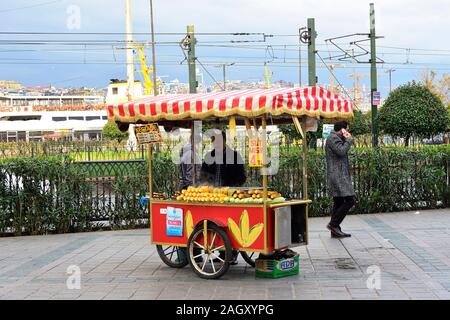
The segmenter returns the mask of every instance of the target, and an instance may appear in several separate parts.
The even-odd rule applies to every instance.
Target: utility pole
[[[155,50],[155,36],[154,31],[153,12],[153,0],[150,0],[150,14],[151,24],[152,44],[152,58],[153,78],[153,87],[154,95],[157,96],[159,90],[157,81],[156,70]]]
[[[370,38],[371,60],[370,58],[371,66],[371,98],[372,120],[372,146],[377,148],[378,144],[378,137],[377,114],[377,105],[374,104],[374,94],[377,90],[377,68],[376,45],[376,41],[375,18],[375,12],[374,5],[372,2],[370,5]]]
[[[308,82],[309,86],[316,86],[317,82],[316,69],[316,40],[317,34],[315,28],[315,19],[313,18],[308,18],[307,23],[308,31],[309,35],[308,52]]]
[[[299,56],[299,71],[298,69],[299,75],[298,73],[299,81],[299,87],[303,86],[302,85],[302,68],[301,63],[302,59],[301,52],[301,45],[302,41],[301,36],[302,28],[299,28],[299,48],[298,52]]]
[[[195,62],[196,62],[195,50],[196,40],[194,34],[194,26],[190,24],[187,28],[188,50],[188,56],[189,78],[189,92],[192,93],[197,93],[197,86],[198,86],[196,78],[196,66]]]
[[[128,91],[127,93],[128,101],[132,101],[134,90],[134,68],[133,45],[132,29],[131,6],[131,0],[126,0],[125,2],[126,6],[125,10],[126,16],[126,44],[127,50],[126,48],[127,71],[127,83]]]
[[[226,91],[226,64],[224,64],[222,65],[223,69],[223,91]]]
[[[390,87],[389,92],[393,91],[392,90],[392,73],[396,71],[396,70],[391,68],[387,70],[386,69],[386,73],[389,73],[389,89]]]

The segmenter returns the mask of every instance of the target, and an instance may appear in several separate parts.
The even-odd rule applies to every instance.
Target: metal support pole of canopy
[[[150,228],[152,228],[151,222],[152,220],[152,205],[151,205],[153,200],[152,183],[153,179],[152,170],[152,162],[153,146],[152,144],[148,144],[148,173],[149,179],[148,183],[149,197],[149,218]],[[153,233],[150,234],[152,234],[152,238],[150,239],[153,239]]]
[[[266,206],[267,196],[268,181],[267,172],[267,153],[266,132],[266,117],[267,116],[263,115],[262,120],[262,141],[263,161],[263,197],[264,203]]]
[[[303,140],[302,147],[303,151],[302,155],[303,169],[303,198],[304,200],[308,200],[308,185],[307,164],[307,155],[308,149],[307,140],[306,121],[306,117],[302,117],[302,126],[301,128],[303,132]]]
[[[268,191],[267,160],[267,154],[266,131],[266,116],[267,115],[263,114],[262,119],[262,142],[263,162],[263,166],[262,170],[263,178],[263,196],[264,218],[264,225],[267,226],[267,215],[268,211],[267,198]],[[268,229],[269,228],[265,227],[265,248],[267,248],[268,244]],[[256,132],[257,136],[258,138],[258,132]],[[255,124],[256,131],[257,129],[256,125]],[[255,123],[256,124],[256,120]]]
[[[307,140],[306,121],[306,117],[302,117],[302,123],[300,123],[299,119],[293,115],[292,119],[295,126],[302,138],[302,171],[303,193],[303,200],[308,200],[308,189],[307,178],[308,180],[307,171]]]
[[[152,162],[153,146],[152,144],[148,144],[148,161],[149,179],[149,199],[151,200],[153,195],[152,188]]]
[[[191,155],[192,175],[192,182],[194,186],[195,186],[197,182],[196,175],[196,165],[195,160],[196,162],[195,151],[196,151],[195,144],[196,141],[195,140],[194,133],[195,135],[195,123],[196,122],[192,121],[191,126],[191,134],[190,138],[191,148]]]

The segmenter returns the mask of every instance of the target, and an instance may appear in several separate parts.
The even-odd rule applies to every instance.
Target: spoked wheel
[[[199,225],[192,233],[188,242],[188,258],[194,272],[200,277],[206,279],[217,279],[227,272],[230,265],[230,261],[232,257],[232,250],[231,243],[225,231],[213,224],[209,223],[205,232],[203,225]]]
[[[156,247],[159,255],[163,262],[170,267],[175,268],[181,268],[185,267],[188,263],[187,252],[186,248],[179,247],[175,246],[171,246],[157,245]]]
[[[255,252],[246,252],[240,251],[240,253],[242,257],[246,262],[248,264],[252,267],[255,267],[255,262],[257,253]]]

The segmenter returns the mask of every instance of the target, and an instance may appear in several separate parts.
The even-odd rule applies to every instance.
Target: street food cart
[[[155,198],[152,189],[152,171],[151,166],[153,147],[149,144],[149,203],[151,234],[151,243],[156,245],[160,257],[169,267],[180,268],[190,264],[194,272],[202,278],[211,279],[219,278],[228,271],[232,257],[232,251],[239,251],[247,263],[254,266],[256,253],[267,255],[276,251],[308,244],[308,205],[312,202],[308,198],[307,186],[306,147],[302,148],[303,168],[303,199],[285,199],[275,191],[268,188],[266,138],[264,133],[261,138],[263,162],[259,164],[262,174],[262,185],[246,188],[216,187],[205,185],[194,185],[182,191],[170,199]],[[158,124],[159,126],[193,128],[193,121],[200,120],[204,123],[219,123],[229,125],[231,130],[241,125],[254,134],[249,140],[256,138],[259,127],[265,133],[267,125],[273,125],[293,123],[302,136],[302,145],[306,146],[306,133],[319,118],[347,119],[353,117],[352,102],[320,87],[301,87],[295,88],[260,89],[199,94],[183,94],[148,97],[141,100],[115,105],[108,106],[108,117],[125,130],[129,124]]]

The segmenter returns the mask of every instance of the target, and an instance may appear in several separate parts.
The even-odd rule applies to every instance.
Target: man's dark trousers
[[[333,210],[331,219],[330,224],[333,227],[339,227],[342,222],[351,208],[355,205],[355,197],[353,196],[349,196],[345,197],[335,197],[333,198],[334,202]]]

